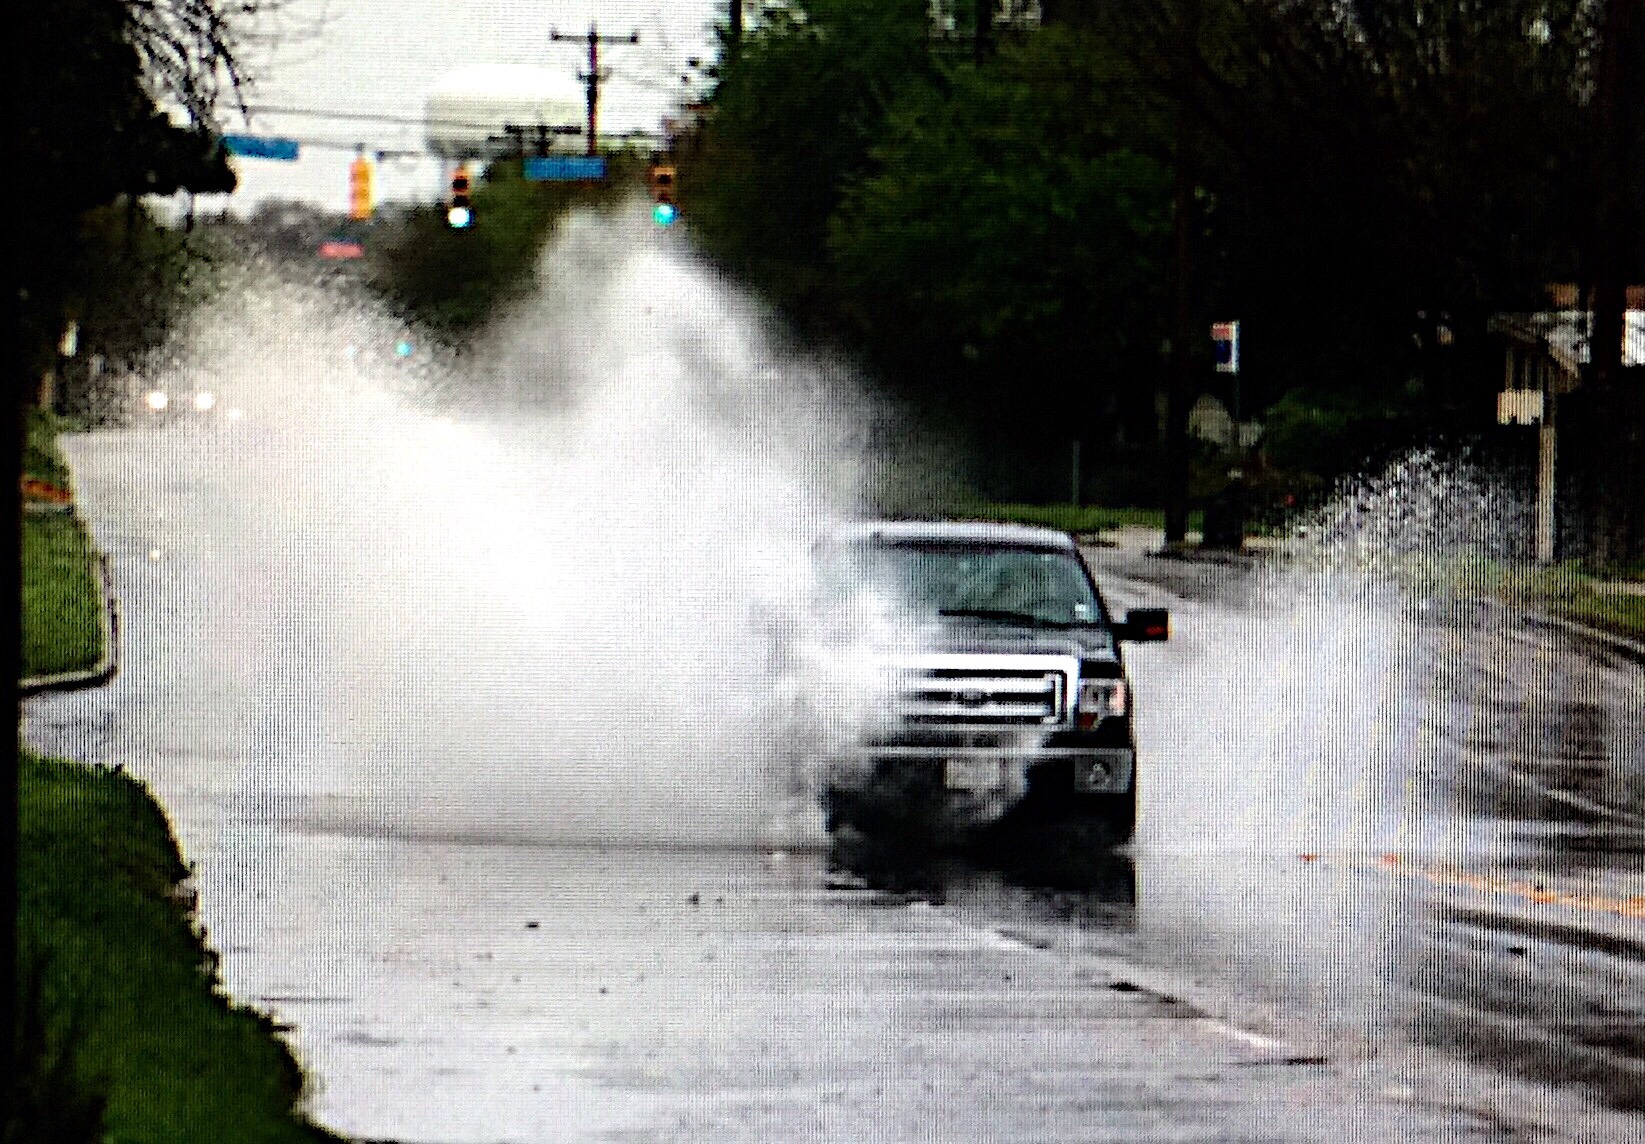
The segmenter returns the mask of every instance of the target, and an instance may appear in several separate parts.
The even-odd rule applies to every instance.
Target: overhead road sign
[[[299,144],[297,140],[288,138],[232,134],[223,136],[223,143],[230,154],[246,157],[290,161],[296,160],[299,155]]]
[[[545,157],[529,157],[524,160],[524,178],[533,181],[602,181],[606,175],[606,159],[602,156],[549,156]]]

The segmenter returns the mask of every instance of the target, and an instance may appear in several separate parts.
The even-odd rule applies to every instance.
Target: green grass
[[[24,476],[48,482],[61,488],[69,488],[70,470],[56,442],[56,434],[63,428],[60,419],[48,411],[31,408],[27,416],[24,461]]]
[[[1593,577],[1577,562],[1564,562],[1547,567],[1490,568],[1485,575],[1485,582],[1491,591],[1510,602],[1542,608],[1554,614],[1632,637],[1645,638],[1645,595],[1625,591],[1611,582]]]
[[[1560,615],[1631,637],[1645,639],[1645,595],[1618,595],[1590,592],[1558,607]]]
[[[1519,607],[1533,609],[1635,638],[1645,638],[1645,595],[1625,590],[1628,585],[1615,578],[1599,578],[1577,560],[1546,566],[1504,563],[1477,555],[1448,554],[1440,557],[1412,555],[1388,562],[1382,569],[1411,594],[1447,596],[1462,599],[1494,598]]]
[[[22,669],[25,677],[91,669],[98,661],[103,651],[100,625],[101,595],[94,569],[95,552],[80,520],[68,514],[26,515],[23,524],[22,565]]]
[[[958,518],[1038,525],[1072,533],[1093,533],[1121,528],[1136,527],[1164,530],[1164,514],[1162,510],[1139,508],[1113,508],[1064,504],[1037,505],[1033,504],[983,502],[962,502],[951,506],[947,515]],[[1189,530],[1199,530],[1202,524],[1202,513],[1190,512],[1188,523]]]
[[[5,1139],[59,1140],[65,1109],[103,1121],[99,1139],[134,1144],[219,1144],[226,1141],[277,1144],[335,1140],[294,1112],[302,1081],[295,1061],[266,1018],[223,998],[210,955],[177,890],[186,872],[161,810],[139,783],[121,773],[22,753],[20,761],[20,965],[24,967],[25,1057],[20,1080],[22,1110],[40,1118],[14,1125]]]
[[[90,670],[104,653],[99,616],[103,606],[95,568],[95,551],[82,523],[72,514],[24,515],[22,530],[22,672],[24,677]],[[50,413],[34,409],[28,413],[25,474],[67,489],[72,477],[55,439],[62,423]]]

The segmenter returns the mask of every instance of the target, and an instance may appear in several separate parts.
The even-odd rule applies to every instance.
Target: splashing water
[[[381,352],[409,335],[402,324],[323,289],[252,277],[196,315],[164,359],[169,384],[192,384],[203,375],[243,419],[157,445],[152,462],[212,490],[178,542],[235,562],[237,585],[207,607],[228,672],[259,701],[244,715],[243,766],[273,753],[283,764],[257,781],[269,813],[318,814],[321,802],[379,829],[503,833],[551,841],[737,844],[820,840],[819,812],[790,768],[782,706],[767,677],[767,628],[805,599],[806,551],[828,522],[857,510],[873,477],[864,437],[883,416],[846,376],[777,347],[759,310],[681,252],[607,217],[572,216],[540,261],[541,292],[501,320],[474,361]]]
[[[1141,738],[1171,773],[1149,787],[1140,845],[1167,849],[1185,844],[1190,827],[1195,848],[1292,852],[1401,850],[1431,844],[1450,808],[1450,774],[1458,748],[1456,721],[1466,668],[1501,617],[1480,595],[1486,562],[1513,552],[1524,537],[1520,502],[1464,465],[1421,450],[1343,488],[1337,499],[1297,527],[1278,559],[1256,570],[1236,608],[1186,605],[1167,648],[1137,658],[1144,683]]]
[[[1486,562],[1514,552],[1525,520],[1517,500],[1465,464],[1423,450],[1343,487],[1337,499],[1298,527],[1277,558],[1256,567],[1229,600],[1174,603],[1172,642],[1132,653],[1127,664],[1138,684],[1141,814],[1135,847],[1141,939],[1170,964],[1188,963],[1233,984],[1234,1014],[1260,1025],[1285,1011],[1290,1027],[1336,1053],[1345,1045],[1380,1046],[1400,1037],[1411,1020],[1406,986],[1425,963],[1435,923],[1420,880],[1402,878],[1399,871],[1470,856],[1491,843],[1456,805],[1474,762],[1472,741],[1491,706],[1489,663],[1511,639],[1503,611],[1478,599]]]

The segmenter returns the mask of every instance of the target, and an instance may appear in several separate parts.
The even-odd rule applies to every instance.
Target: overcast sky
[[[348,167],[357,143],[369,150],[424,148],[423,117],[428,94],[453,72],[483,65],[526,65],[556,70],[575,91],[586,64],[586,45],[551,42],[550,30],[582,35],[594,21],[602,35],[623,36],[638,31],[640,44],[603,47],[602,65],[612,73],[601,100],[601,130],[655,129],[689,89],[679,80],[692,56],[706,61],[714,55],[713,22],[723,18],[724,0],[302,0],[279,0],[275,14],[255,30],[243,52],[251,78],[246,95],[254,113],[251,126],[225,114],[223,129],[298,138],[304,145],[296,162],[237,158],[240,189],[226,201],[231,210],[244,213],[264,198],[300,199],[339,211],[347,209]],[[431,200],[442,192],[445,168],[437,159],[390,158],[377,167],[378,200]],[[379,113],[415,122],[397,123],[302,115],[273,108],[350,114]],[[213,212],[226,200],[203,196],[199,208]]]

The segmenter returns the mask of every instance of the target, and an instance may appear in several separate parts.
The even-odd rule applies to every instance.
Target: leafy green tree
[[[1092,25],[1132,59],[1154,89],[1186,105],[1201,129],[1199,153],[1186,158],[1207,195],[1210,246],[1203,249],[1204,305],[1220,312],[1237,303],[1251,337],[1251,371],[1266,377],[1269,398],[1295,385],[1403,387],[1413,374],[1440,384],[1439,398],[1472,401],[1478,394],[1445,392],[1446,371],[1430,350],[1437,341],[1460,348],[1453,360],[1482,338],[1490,311],[1534,304],[1545,281],[1575,272],[1581,215],[1571,208],[1589,193],[1588,130],[1582,104],[1592,48],[1592,0],[1340,0],[1113,0],[1104,4],[1062,3],[1056,16]],[[1196,3],[1204,15],[1198,44],[1184,44],[1182,14]],[[1169,68],[1185,49],[1194,55],[1193,82],[1184,89]]]
[[[702,155],[682,174],[682,195],[697,231],[711,252],[739,270],[784,265],[785,282],[767,274],[768,284],[791,296],[801,295],[825,274],[828,225],[846,186],[869,168],[869,149],[881,137],[887,114],[905,88],[936,81],[927,46],[926,0],[800,0],[770,13],[757,30],[745,36],[739,51],[722,60]]]
[[[530,289],[541,247],[556,222],[574,206],[609,203],[614,195],[639,186],[642,161],[636,154],[609,155],[609,178],[604,186],[537,182],[524,180],[518,159],[495,161],[473,191],[474,225],[457,231],[447,224],[444,206],[416,207],[397,220],[380,225],[368,245],[367,282],[400,313],[454,342],[462,342],[494,315],[498,306]]]
[[[1139,106],[1132,70],[1088,36],[1056,31],[1004,50],[995,67],[957,69],[946,90],[912,86],[890,113],[870,173],[849,187],[831,228],[830,250],[865,335],[883,342],[885,354],[941,363],[941,389],[951,400],[958,381],[991,420],[1029,412],[1040,424],[1024,427],[1069,432],[1068,416],[1102,412],[1110,422],[1127,394],[1147,415],[1160,337],[1162,263],[1170,228],[1170,173],[1157,157],[1162,125],[1148,105]]]
[[[63,0],[23,6],[14,16],[18,124],[16,160],[34,192],[23,209],[13,209],[13,287],[21,304],[25,393],[32,389],[32,378],[49,363],[66,313],[103,277],[120,268],[101,259],[106,228],[86,220],[87,213],[116,201],[179,191],[224,192],[233,189],[235,178],[206,118],[224,67],[233,76],[230,29],[213,0],[177,0],[161,4],[124,0]],[[134,205],[127,215],[127,235],[136,235],[151,225]],[[160,99],[183,106],[190,121],[180,127],[159,105]],[[126,254],[139,249],[136,241],[123,243]]]

